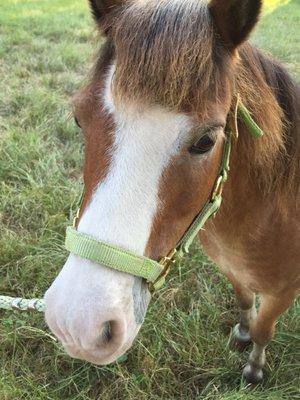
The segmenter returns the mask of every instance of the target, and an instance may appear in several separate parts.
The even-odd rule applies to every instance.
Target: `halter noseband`
[[[223,186],[226,181],[228,176],[231,151],[231,146],[233,133],[229,130],[226,134],[220,170],[209,199],[204,206],[175,247],[168,255],[157,261],[141,256],[139,256],[129,251],[104,242],[84,233],[78,231],[76,228],[79,212],[73,221],[73,226],[68,227],[66,233],[65,246],[68,251],[83,258],[93,261],[119,271],[143,278],[147,281],[152,291],[158,289],[163,285],[172,265],[185,254],[189,252],[189,248],[191,244],[208,219],[215,215],[221,206]],[[246,107],[241,102],[238,97],[235,112],[235,123],[237,119],[237,114],[242,119],[254,137],[261,137],[263,132],[254,121]],[[237,137],[237,126],[235,132]]]

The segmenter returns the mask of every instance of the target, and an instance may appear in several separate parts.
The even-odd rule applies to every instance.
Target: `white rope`
[[[27,299],[18,297],[14,297],[4,296],[0,295],[0,309],[9,310],[31,311],[33,311],[44,312],[45,308],[45,303],[43,299],[36,299],[38,298],[31,299]]]

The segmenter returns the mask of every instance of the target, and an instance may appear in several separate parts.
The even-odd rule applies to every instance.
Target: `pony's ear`
[[[109,15],[114,13],[118,7],[119,6],[123,3],[123,0],[89,0],[91,11],[94,18],[94,19],[101,29],[102,28],[105,32],[108,28],[108,27],[105,23],[106,17],[110,16]]]
[[[224,43],[233,50],[235,48],[245,41],[257,22],[259,17],[262,5],[262,0],[212,0],[209,4],[209,9],[213,19],[216,28]]]

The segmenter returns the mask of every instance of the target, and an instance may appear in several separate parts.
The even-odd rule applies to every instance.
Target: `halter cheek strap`
[[[83,258],[102,264],[113,269],[143,278],[148,282],[151,290],[159,289],[163,285],[172,265],[185,254],[189,252],[189,248],[191,244],[208,219],[215,215],[221,206],[223,186],[228,177],[232,138],[232,131],[226,133],[220,170],[210,197],[204,206],[173,250],[169,254],[158,261],[153,260],[149,258],[139,256],[129,251],[104,242],[84,233],[80,232],[76,229],[78,214],[73,223],[73,227],[68,227],[66,233],[65,246],[68,251]],[[235,120],[240,117],[254,137],[261,137],[264,133],[253,120],[248,110],[238,99],[235,111]]]

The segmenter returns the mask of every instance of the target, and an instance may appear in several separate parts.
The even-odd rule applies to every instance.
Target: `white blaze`
[[[189,129],[188,117],[182,114],[176,114],[159,107],[141,108],[132,104],[125,104],[121,109],[117,109],[114,105],[111,93],[111,84],[114,68],[112,67],[108,77],[104,99],[107,111],[111,113],[115,121],[116,129],[114,136],[114,144],[111,151],[112,157],[108,173],[104,181],[99,184],[95,191],[90,204],[83,215],[78,230],[92,235],[100,239],[131,250],[141,255],[143,254],[150,234],[153,218],[159,207],[158,194],[160,178],[165,167],[169,164],[170,158],[178,152],[182,139]]]
[[[178,152],[182,141],[190,127],[187,115],[173,113],[159,107],[143,108],[129,104],[121,108],[115,107],[111,93],[111,84],[114,68],[112,67],[107,79],[106,89],[104,95],[107,112],[111,113],[115,121],[114,143],[111,149],[111,160],[108,172],[105,178],[95,189],[90,202],[81,218],[78,229],[99,239],[130,250],[138,254],[143,255],[149,238],[154,217],[159,207],[158,191],[160,179],[171,158]],[[70,355],[100,364],[106,364],[115,360],[129,348],[139,329],[149,301],[149,293],[140,279],[71,254],[62,270],[46,293],[46,319],[51,329],[62,342]],[[108,326],[112,327],[112,340],[106,340]]]

